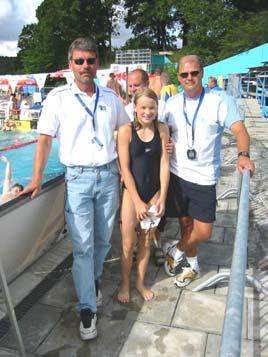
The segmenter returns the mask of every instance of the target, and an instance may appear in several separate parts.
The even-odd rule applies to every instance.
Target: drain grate
[[[15,307],[15,311],[17,320],[20,320],[31,307],[50,289],[51,289],[56,282],[65,274],[66,270],[72,266],[73,257],[71,253],[67,258],[64,259],[62,263],[57,266],[53,271],[49,272],[47,276],[34,288],[32,292],[28,295]],[[0,320],[0,339],[2,339],[4,335],[6,335],[9,330],[11,326],[8,316],[7,316]]]

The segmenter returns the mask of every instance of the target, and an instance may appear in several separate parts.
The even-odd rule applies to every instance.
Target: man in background
[[[165,102],[172,96],[178,93],[178,89],[176,85],[172,83],[169,73],[164,71],[165,72],[162,72],[160,77],[162,86],[159,97],[159,99]]]
[[[133,115],[134,111],[132,99],[137,91],[138,90],[142,88],[146,88],[149,87],[149,77],[146,71],[142,69],[139,68],[129,72],[128,79],[128,92],[131,98],[131,102],[126,105],[125,108],[127,113],[131,120],[132,122],[133,118]],[[158,120],[162,121],[162,114],[165,102],[164,102],[160,100],[158,102]]]
[[[149,88],[151,88],[157,95],[159,97],[162,86],[161,80],[160,76],[162,71],[160,67],[156,67],[153,75],[150,77],[149,82]]]
[[[209,76],[208,79],[207,87],[212,90],[216,91],[220,91],[224,90],[222,88],[218,86],[217,79],[215,77],[211,76]]]
[[[123,98],[123,92],[121,84],[118,82],[116,77],[114,73],[110,73],[109,76],[109,78],[106,84],[106,88],[107,87],[115,91],[117,95],[121,98]]]

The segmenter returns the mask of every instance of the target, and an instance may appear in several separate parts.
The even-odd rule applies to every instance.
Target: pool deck
[[[230,270],[236,225],[237,203],[234,197],[218,200],[217,216],[211,240],[200,245],[199,258],[202,277],[184,289],[177,289],[173,284],[174,278],[166,277],[162,267],[156,267],[152,256],[146,279],[148,285],[152,287],[156,297],[150,302],[144,302],[133,287],[131,294],[132,302],[124,306],[116,301],[116,294],[120,280],[119,256],[120,246],[120,231],[116,223],[112,240],[112,249],[105,264],[102,285],[102,292],[104,296],[104,303],[98,314],[98,336],[95,340],[84,342],[80,340],[78,331],[79,318],[75,310],[76,298],[70,268],[56,268],[59,263],[70,255],[71,247],[68,239],[63,239],[54,250],[44,256],[10,286],[11,295],[16,305],[27,283],[37,286],[49,270],[60,269],[60,276],[53,281],[53,273],[46,279],[52,281],[52,287],[38,298],[20,319],[19,324],[28,356],[67,357],[84,357],[91,356],[106,357],[167,356],[190,357],[213,357],[219,355],[220,344],[228,287],[228,282],[223,282],[200,292],[192,292],[193,288],[218,273]],[[268,120],[261,117],[259,108],[252,99],[243,99],[246,110],[246,122],[252,141],[251,155],[256,164],[257,172],[251,181],[251,191],[253,198],[250,208],[250,222],[248,252],[248,274],[256,276],[268,289],[268,193],[266,181],[268,170]],[[247,284],[245,290],[241,356],[268,357],[268,296],[259,293]],[[232,136],[226,132],[223,139],[222,156],[223,160],[222,175],[217,188],[217,195],[236,185],[235,165],[232,164],[232,158],[236,156],[236,149]],[[0,356],[7,357],[20,356],[16,349],[16,341],[12,332],[8,331],[0,340]],[[164,244],[179,240],[179,228],[177,220],[169,219],[162,239]],[[0,295],[0,318],[4,316],[4,301]],[[257,231],[256,225],[262,229]],[[132,282],[135,278],[133,273]]]

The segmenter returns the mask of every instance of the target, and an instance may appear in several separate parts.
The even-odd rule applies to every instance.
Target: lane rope
[[[37,142],[38,140],[39,139],[35,139],[27,142],[20,143],[16,143],[2,148],[0,148],[0,151],[6,151],[15,149],[25,146],[33,144]]]

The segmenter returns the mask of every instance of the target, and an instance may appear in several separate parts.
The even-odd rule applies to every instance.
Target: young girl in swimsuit
[[[119,302],[127,304],[130,300],[130,275],[132,264],[133,251],[137,241],[137,234],[135,230],[138,223],[149,216],[148,210],[154,204],[156,208],[156,215],[160,217],[164,214],[166,197],[169,179],[169,155],[165,147],[169,139],[168,127],[164,124],[157,121],[158,105],[158,100],[156,95],[150,88],[143,88],[136,93],[134,97],[134,122],[121,126],[118,132],[117,140],[119,160],[123,181],[124,183],[121,210],[121,218],[122,224],[121,228],[122,240],[121,268],[122,280],[118,295]],[[150,244],[148,244],[150,237],[153,237],[152,229],[148,231],[142,230],[138,242],[137,268],[136,287],[144,300],[149,301],[155,296],[152,291],[144,285],[144,279],[150,255]]]

